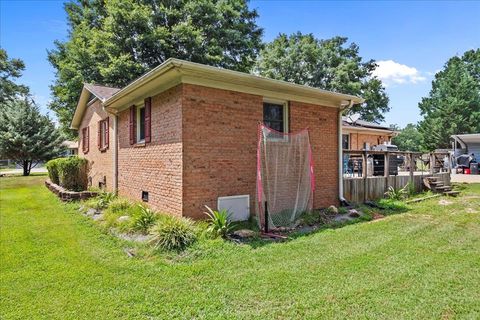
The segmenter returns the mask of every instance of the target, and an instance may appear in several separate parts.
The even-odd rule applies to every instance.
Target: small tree
[[[28,176],[32,168],[36,166],[39,162],[49,160],[57,156],[63,151],[61,145],[62,140],[61,136],[48,116],[42,115],[32,99],[25,97],[15,99],[9,103],[0,104],[0,157],[11,159],[23,167],[23,176]]]

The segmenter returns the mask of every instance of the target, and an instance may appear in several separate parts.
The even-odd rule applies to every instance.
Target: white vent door
[[[218,210],[226,209],[230,214],[230,221],[244,221],[249,219],[250,215],[250,202],[249,195],[239,195],[236,196],[219,197],[217,203]]]

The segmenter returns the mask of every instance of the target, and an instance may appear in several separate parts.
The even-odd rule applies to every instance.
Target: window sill
[[[143,141],[141,142],[136,143],[132,146],[134,146],[134,148],[142,148],[146,146],[146,145],[145,141]]]
[[[104,147],[99,149],[101,153],[102,152],[103,153],[107,151],[108,149],[108,147]]]

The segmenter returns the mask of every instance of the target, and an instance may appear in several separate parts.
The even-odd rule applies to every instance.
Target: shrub
[[[377,203],[378,206],[383,209],[386,210],[397,212],[404,212],[408,210],[408,206],[403,202],[398,200],[390,199],[380,199]]]
[[[395,189],[393,186],[389,186],[388,191],[384,193],[386,197],[391,200],[400,200],[404,199],[407,195],[408,194],[407,187],[408,189],[408,184],[403,187],[404,188],[399,189]]]
[[[58,170],[59,182],[61,186],[68,190],[77,191],[82,191],[87,189],[88,181],[88,160],[75,156],[73,157],[63,158],[62,157],[58,163]]]
[[[224,238],[231,232],[234,227],[234,223],[229,220],[230,216],[229,212],[225,209],[220,211],[212,210],[210,207],[206,206],[207,210],[208,211],[204,213],[208,216],[208,221],[209,225],[208,229],[211,234],[215,237],[220,236]]]
[[[136,213],[132,215],[132,223],[131,225],[133,230],[141,232],[145,234],[146,234],[149,228],[154,224],[157,219],[157,216],[154,211],[153,211],[148,208],[138,204],[139,210],[135,212]]]
[[[115,198],[116,197],[114,193],[105,192],[100,192],[96,198],[97,200],[97,209],[99,209],[99,210],[107,208],[109,205]]]
[[[197,238],[197,233],[192,220],[185,218],[179,218],[171,216],[166,216],[158,221],[153,227],[151,231],[152,238],[150,242],[157,249],[169,251],[181,251],[183,250],[195,242]]]
[[[49,177],[52,182],[58,185],[59,185],[59,163],[64,159],[62,158],[58,158],[48,161],[46,164],[46,169],[47,167]]]
[[[111,211],[115,213],[121,213],[126,211],[132,206],[131,202],[125,199],[121,198],[115,198],[109,203],[108,208]]]

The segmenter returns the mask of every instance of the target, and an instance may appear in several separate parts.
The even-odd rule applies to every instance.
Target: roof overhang
[[[453,135],[450,137],[456,140],[459,141],[464,144],[480,144],[480,133],[477,133],[473,134],[463,134]]]
[[[359,127],[347,125],[342,125],[342,130],[345,132],[367,133],[371,134],[374,133],[385,135],[395,136],[399,133],[397,131],[393,130],[380,129],[363,127]]]
[[[270,79],[254,75],[190,62],[171,58],[165,62],[128,85],[103,102],[107,110],[114,113],[121,111],[145,97],[154,95],[182,83],[191,84],[259,95],[272,98],[316,104],[338,108],[348,105],[351,101],[355,104],[363,103],[364,99],[356,96],[337,93],[278,80]]]
[[[92,93],[84,86],[82,89],[82,91],[75,110],[71,123],[70,128],[73,129],[77,130],[78,129],[82,119],[84,113]]]

